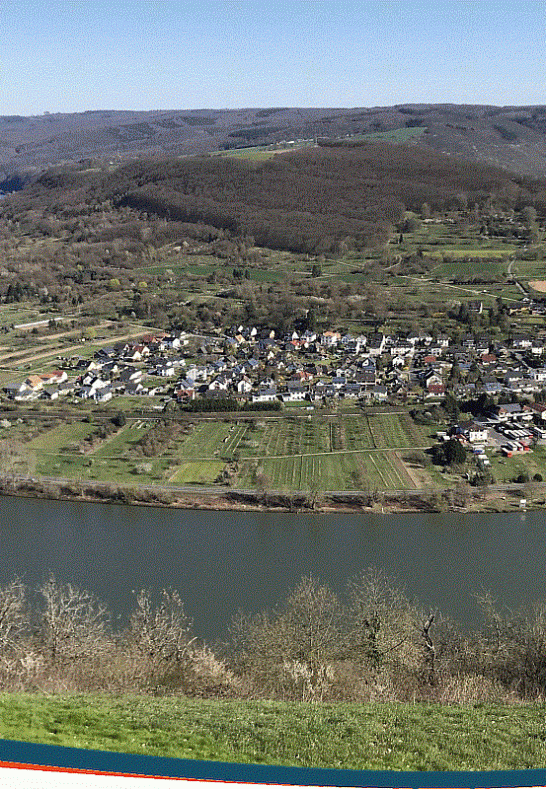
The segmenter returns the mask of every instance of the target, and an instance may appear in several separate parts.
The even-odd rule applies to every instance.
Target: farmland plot
[[[191,460],[197,458],[211,458],[222,456],[229,456],[236,450],[247,429],[246,424],[239,425],[227,422],[206,422],[197,425],[178,447],[178,454],[180,458]]]
[[[368,453],[361,453],[357,456],[361,471],[360,480],[366,482],[368,488],[390,489],[397,490],[414,488],[415,486],[403,464],[395,452],[370,452]]]
[[[266,459],[259,466],[267,484],[271,489],[290,490],[343,490],[410,489],[415,487],[403,464],[395,452],[364,452],[342,453]],[[242,464],[238,484],[242,487],[255,487],[256,464],[248,461]]]
[[[310,454],[323,451],[330,451],[329,424],[324,420],[282,419],[268,421],[263,427],[251,430],[247,433],[240,447],[241,455],[245,457],[275,457],[289,455]]]
[[[74,444],[87,438],[93,433],[96,428],[93,424],[84,422],[74,422],[59,425],[52,429],[44,432],[26,444],[27,448],[41,452],[51,454],[69,451],[70,444]]]
[[[225,465],[220,461],[208,461],[190,462],[183,462],[176,471],[170,478],[169,482],[173,484],[213,484],[217,478]]]
[[[375,446],[379,449],[413,448],[427,446],[431,446],[432,442],[429,433],[429,428],[416,424],[408,414],[385,414],[376,414],[368,416],[368,424]]]
[[[346,441],[346,448],[352,450],[372,449],[375,446],[374,441],[367,417],[348,415],[343,418]]]
[[[81,472],[83,464],[83,457],[78,451],[77,444],[88,437],[95,431],[95,426],[90,423],[75,422],[60,425],[41,434],[24,445],[26,450],[36,455],[36,471],[41,474],[71,477]]]

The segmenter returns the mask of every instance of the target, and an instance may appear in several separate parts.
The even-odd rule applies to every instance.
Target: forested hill
[[[330,253],[384,243],[392,227],[402,218],[405,209],[420,211],[425,202],[435,211],[468,206],[480,211],[521,207],[533,204],[541,215],[546,211],[546,182],[513,175],[489,166],[461,161],[417,147],[382,143],[365,143],[312,147],[278,155],[260,162],[212,156],[132,162],[111,170],[89,172],[66,167],[54,169],[39,177],[35,183],[4,201],[3,212],[15,218],[26,210],[43,217],[84,218],[102,205],[131,209],[185,224],[196,237],[206,238],[223,233],[253,238],[257,245],[308,253]]]
[[[37,117],[0,116],[0,190],[15,188],[32,173],[59,163],[84,159],[121,160],[144,156],[182,156],[254,145],[269,145],[321,137],[333,139],[349,135],[384,134],[387,138],[393,130],[419,130],[412,139],[413,143],[467,159],[497,165],[521,174],[546,176],[546,106],[503,107],[472,105],[428,104],[407,104],[387,107],[337,109],[329,108],[277,108],[221,110],[92,111],[80,113],[46,113]]]

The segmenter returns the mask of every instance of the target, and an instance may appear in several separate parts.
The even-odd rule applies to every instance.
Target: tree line
[[[543,700],[546,687],[546,603],[539,603],[516,612],[501,608],[487,593],[478,598],[483,623],[471,633],[412,599],[387,574],[370,567],[349,581],[343,596],[311,577],[304,577],[279,605],[255,615],[240,613],[232,620],[228,638],[212,647],[197,638],[178,591],[166,589],[156,596],[146,589],[138,592],[126,625],[118,628],[108,608],[89,592],[51,577],[32,591],[17,578],[0,589],[0,686],[4,691],[170,693],[204,697],[266,698],[299,701],[383,701],[434,700],[445,703],[494,701]]]

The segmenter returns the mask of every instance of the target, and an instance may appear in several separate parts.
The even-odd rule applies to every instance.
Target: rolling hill
[[[142,157],[195,155],[224,149],[323,138],[337,138],[355,135],[378,135],[395,130],[421,130],[416,136],[406,135],[404,141],[440,152],[504,168],[521,175],[546,176],[546,106],[507,107],[437,104],[407,104],[388,107],[334,109],[308,108],[276,108],[221,110],[90,111],[81,113],[54,113],[31,117],[15,116],[0,116],[0,188],[7,191],[18,188],[33,175],[58,163],[85,160],[120,161]]]

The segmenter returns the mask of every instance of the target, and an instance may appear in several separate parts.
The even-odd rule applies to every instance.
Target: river
[[[384,569],[396,578],[409,595],[469,626],[478,619],[474,595],[485,588],[492,591],[499,600],[512,607],[546,597],[546,531],[544,513],[482,514],[413,514],[380,516],[367,514],[275,514],[176,510],[2,497],[0,528],[0,586],[18,575],[32,588],[41,583],[51,570],[59,581],[72,583],[96,593],[122,622],[134,601],[132,589],[176,587],[184,601],[187,613],[194,619],[196,634],[210,641],[225,636],[231,618],[238,609],[256,612],[283,599],[304,575],[312,574],[341,593],[348,578],[371,565]]]

